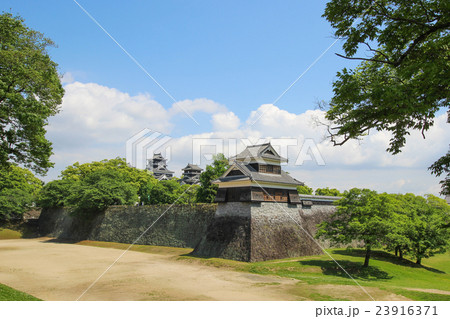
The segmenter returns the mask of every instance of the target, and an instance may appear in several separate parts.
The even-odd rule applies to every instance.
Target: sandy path
[[[297,281],[292,279],[255,275],[242,273],[195,264],[191,264],[177,261],[169,256],[129,251],[98,281],[96,285],[83,296],[82,300],[292,300],[296,297],[286,292],[294,287]],[[0,240],[0,282],[45,300],[75,300],[122,252],[121,250],[48,242],[42,239]]]

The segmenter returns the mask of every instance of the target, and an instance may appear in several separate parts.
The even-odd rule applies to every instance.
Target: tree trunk
[[[401,249],[399,249],[399,259],[403,259],[403,253]]]
[[[395,256],[399,255],[398,254],[399,247],[397,247],[399,246],[395,247]]]
[[[369,244],[366,248],[366,252],[365,259],[363,267],[368,267],[369,265],[369,261],[371,252],[371,248]]]
[[[417,257],[416,262],[417,265],[421,265],[421,260],[422,258],[421,257]]]

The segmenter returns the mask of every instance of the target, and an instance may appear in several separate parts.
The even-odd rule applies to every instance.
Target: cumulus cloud
[[[85,83],[75,82],[65,86],[65,94],[61,108],[61,112],[50,120],[49,134],[54,137],[70,144],[74,142],[85,143],[113,143],[119,140],[123,141],[142,128],[151,127],[159,131],[168,133],[171,128],[170,117],[167,111],[157,102],[148,95],[143,94],[131,96],[116,89],[103,86],[93,83]]]
[[[231,112],[217,113],[212,115],[212,119],[211,121],[213,125],[213,130],[216,131],[234,131],[238,129],[240,125],[240,119],[234,113],[230,111]]]
[[[420,132],[412,132],[401,154],[394,156],[386,152],[391,137],[389,133],[373,131],[361,141],[351,141],[340,147],[335,147],[325,138],[326,132],[325,127],[317,124],[324,121],[325,111],[311,110],[296,114],[271,104],[265,104],[250,113],[247,119],[241,119],[234,113],[221,104],[205,98],[181,101],[166,109],[148,94],[129,95],[116,89],[92,83],[73,82],[65,85],[66,94],[63,101],[61,113],[50,120],[48,137],[54,144],[54,158],[56,166],[47,179],[55,178],[61,169],[76,161],[86,162],[119,156],[125,157],[125,144],[127,139],[142,129],[147,128],[170,135],[174,126],[174,119],[186,110],[189,114],[202,113],[210,116],[211,129],[206,128],[200,134],[190,134],[184,129],[163,148],[170,148],[170,167],[179,177],[183,167],[189,162],[205,166],[210,163],[211,154],[221,152],[230,157],[243,150],[247,145],[271,141],[281,155],[288,158],[289,162],[285,167],[293,176],[313,187],[335,187],[342,190],[352,187],[365,187],[391,192],[439,193],[438,179],[430,175],[426,168],[447,151],[449,131],[445,113],[436,118],[435,125],[426,133],[427,139],[423,139]]]

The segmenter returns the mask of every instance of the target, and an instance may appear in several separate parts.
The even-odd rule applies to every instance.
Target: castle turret
[[[288,161],[277,153],[270,143],[248,146],[243,152],[234,157],[230,158],[231,166],[221,177],[213,182],[219,186],[215,201],[220,202],[283,202],[295,204],[299,204],[300,200],[296,188],[303,183],[293,178],[281,169],[281,163]]]
[[[194,164],[189,164],[184,168],[182,169],[183,173],[183,178],[182,176],[181,183],[184,184],[188,184],[192,185],[193,184],[197,184],[200,182],[199,178],[201,173],[203,170],[198,166]]]

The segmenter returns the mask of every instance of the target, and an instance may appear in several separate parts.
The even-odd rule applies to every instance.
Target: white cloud
[[[221,113],[217,113],[212,115],[212,119],[213,129],[215,131],[234,131],[238,129],[240,125],[240,120],[234,113],[230,111],[231,112]]]
[[[390,134],[385,132],[372,132],[360,142],[350,141],[341,147],[333,147],[330,142],[323,139],[326,134],[325,127],[318,125],[318,121],[324,121],[324,112],[319,110],[309,110],[303,113],[295,114],[270,104],[261,105],[257,110],[252,111],[247,119],[242,119],[219,103],[205,98],[181,101],[167,110],[148,94],[140,94],[133,96],[115,89],[92,83],[73,82],[65,86],[66,94],[63,101],[61,113],[50,120],[48,137],[54,144],[56,166],[47,179],[56,178],[60,170],[76,161],[86,162],[119,156],[125,157],[125,141],[144,127],[170,135],[175,117],[183,113],[182,108],[192,114],[202,112],[209,115],[213,131],[207,130],[198,134],[189,134],[185,131],[181,131],[181,136],[173,137],[170,143],[171,155],[169,166],[179,176],[183,167],[201,157],[199,164],[204,167],[208,163],[203,157],[193,154],[193,145],[199,141],[205,143],[203,153],[219,151],[231,156],[242,150],[246,145],[272,140],[281,152],[286,152],[290,163],[284,167],[296,178],[315,188],[328,186],[343,189],[354,187],[365,187],[383,191],[394,192],[439,193],[438,179],[430,175],[426,168],[448,150],[449,126],[446,122],[446,113],[436,118],[435,125],[428,131],[424,140],[419,132],[412,132],[401,154],[393,156],[385,151],[389,144]],[[313,140],[326,165],[322,166],[313,161],[307,161],[301,166],[294,166],[305,140],[309,146]],[[317,159],[314,151],[308,153],[313,159]]]
[[[124,141],[133,134],[145,127],[151,127],[156,130],[166,133],[170,132],[171,126],[169,113],[157,102],[148,95],[143,94],[132,96],[114,89],[92,83],[85,83],[75,82],[65,86],[65,94],[61,108],[61,112],[50,120],[49,131],[50,135],[66,141],[71,144],[74,139],[82,143],[114,143],[118,141]]]

